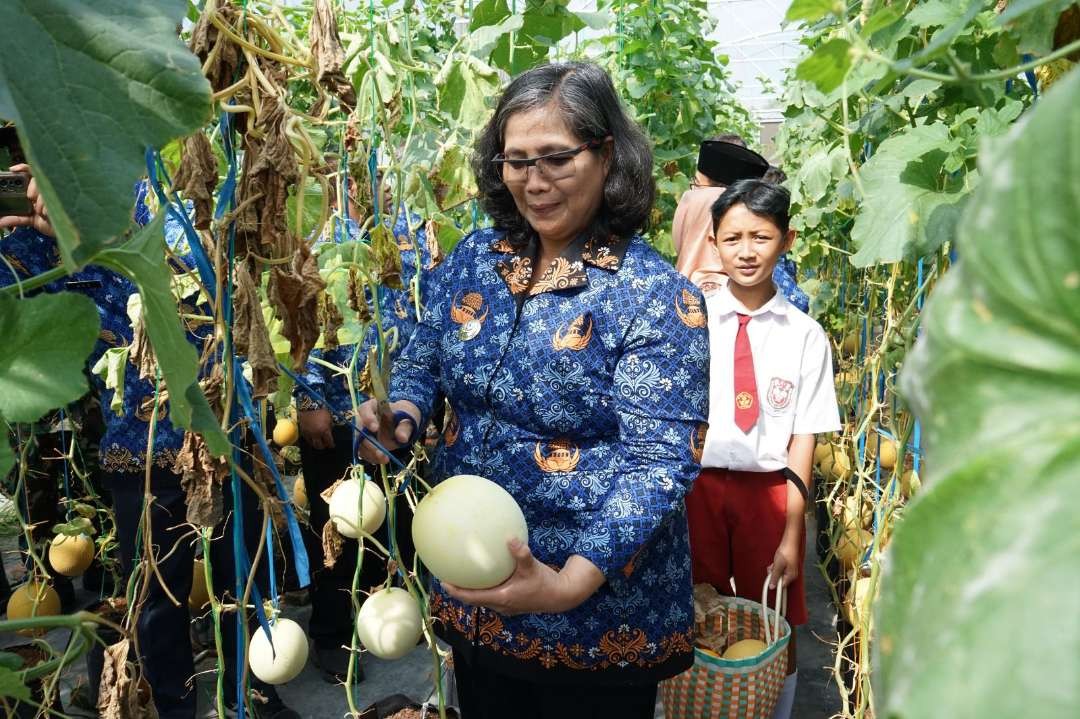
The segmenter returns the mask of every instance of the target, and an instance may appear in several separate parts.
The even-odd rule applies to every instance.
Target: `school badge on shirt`
[[[794,387],[793,383],[778,377],[773,377],[770,382],[769,388],[767,394],[767,398],[771,407],[775,410],[781,410],[787,408],[790,404],[792,397]]]
[[[451,319],[459,325],[457,335],[459,340],[466,341],[474,339],[480,332],[483,323],[488,315],[488,311],[484,307],[484,298],[479,292],[469,292],[462,297],[460,303],[456,295],[450,310]]]

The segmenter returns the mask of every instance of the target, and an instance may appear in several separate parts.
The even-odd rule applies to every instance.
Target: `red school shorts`
[[[759,602],[767,571],[783,536],[786,520],[787,480],[781,472],[744,472],[710,468],[702,470],[686,500],[692,563],[693,583],[712,583],[722,594],[731,595],[731,579],[735,582],[736,595]],[[807,619],[803,572],[806,540],[801,542],[799,576],[787,589],[787,609],[785,615],[792,627],[805,624]],[[775,606],[774,591],[769,591],[769,606]]]

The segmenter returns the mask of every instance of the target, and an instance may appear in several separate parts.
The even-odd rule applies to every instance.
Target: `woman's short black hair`
[[[612,136],[612,154],[603,192],[603,201],[588,231],[590,237],[606,243],[610,236],[627,237],[646,228],[655,198],[656,189],[652,171],[652,152],[649,140],[626,112],[608,74],[595,64],[582,62],[541,64],[515,77],[501,95],[491,118],[476,141],[472,161],[483,208],[498,227],[506,230],[512,243],[525,243],[535,232],[518,211],[511,194],[503,182],[501,172],[490,160],[504,149],[507,120],[516,113],[556,103],[569,130],[583,142]]]
[[[769,220],[779,228],[783,236],[789,230],[790,194],[786,188],[760,179],[744,179],[731,184],[725,192],[721,194],[711,207],[714,234],[724,215],[735,205],[743,205],[753,213]]]

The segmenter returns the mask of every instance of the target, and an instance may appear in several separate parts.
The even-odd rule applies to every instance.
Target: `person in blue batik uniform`
[[[321,494],[348,471],[354,460],[353,406],[346,378],[314,360],[320,360],[346,369],[357,352],[356,375],[363,370],[369,348],[378,342],[377,328],[373,322],[361,343],[313,350],[300,376],[306,386],[294,385],[301,439],[299,444],[310,513],[310,532],[306,542],[313,572],[309,593],[312,607],[308,633],[314,643],[314,658],[327,681],[342,682],[347,674],[353,625],[352,598],[348,595],[357,561],[358,542],[346,540],[341,554],[331,569],[324,566],[321,534],[329,516],[329,508]],[[384,331],[397,330],[397,339],[388,355],[391,361],[398,356],[418,323],[412,286],[420,259],[420,294],[422,298],[430,272],[427,239],[418,217],[411,217],[402,209],[391,229],[401,254],[403,289],[379,288],[378,307]],[[397,514],[396,539],[406,563],[412,563],[411,513],[402,494]],[[380,584],[386,577],[385,563],[369,545],[358,584],[365,588]],[[363,236],[356,221],[347,219],[334,227],[333,241],[360,240]],[[383,546],[389,546],[385,523],[374,535]],[[369,465],[365,470],[371,477],[376,470]],[[370,313],[374,316],[373,301],[369,296]],[[354,386],[359,387],[358,377],[353,376]]]
[[[100,454],[103,482],[112,496],[120,558],[126,575],[135,567],[144,495],[149,420],[154,408],[155,382],[141,378],[130,358],[124,377],[124,398],[118,413],[110,408],[114,393],[98,375],[92,375],[92,387],[99,397],[105,422]],[[152,581],[138,618],[141,661],[159,715],[164,719],[194,719],[198,702],[189,682],[195,673],[190,638],[190,614],[186,601],[176,606],[157,581]],[[190,595],[194,550],[185,522],[186,494],[173,467],[185,434],[169,422],[167,400],[159,408],[150,460],[150,488],[155,500],[150,512],[151,542],[158,552],[157,571],[175,597]],[[128,346],[134,337],[127,311],[128,299],[138,291],[132,282],[113,271],[91,265],[80,272],[42,288],[48,293],[74,286],[95,300],[101,322],[99,337],[88,363],[91,368],[109,348]],[[29,225],[6,238],[0,248],[22,280],[60,265],[59,252],[43,205],[35,202],[35,216],[0,220],[0,226]],[[232,587],[231,518],[215,528],[214,536],[225,540],[211,542],[211,560],[216,588]],[[235,612],[223,614],[223,643],[227,687],[234,685],[236,657]],[[251,680],[267,701],[257,707],[259,716],[285,719],[300,716],[281,702],[272,686]],[[252,552],[259,540],[258,505],[252,493],[244,491],[242,510],[251,516],[245,525],[247,544]],[[170,217],[165,226],[165,241],[178,255],[187,253],[182,227]],[[146,182],[137,183],[134,221],[142,226],[150,222]],[[213,334],[213,325],[188,326],[188,339],[199,348]],[[195,314],[194,298],[181,305],[185,312]],[[226,482],[224,503],[231,507],[231,490]],[[227,701],[237,693],[226,688]],[[89,683],[96,688],[97,680],[92,676]],[[189,256],[180,260],[190,266]],[[8,281],[0,274],[0,285]]]
[[[505,90],[476,147],[473,163],[484,207],[496,226],[465,237],[435,273],[424,318],[395,366],[389,394],[393,410],[407,412],[421,428],[444,395],[449,415],[432,479],[458,474],[483,475],[510,491],[526,515],[531,546],[510,544],[517,563],[514,575],[496,589],[473,591],[434,581],[430,598],[439,633],[452,645],[463,717],[653,717],[658,682],[691,666],[693,609],[684,496],[698,471],[707,413],[709,350],[702,294],[635,233],[645,225],[655,197],[650,143],[627,116],[606,72],[589,63],[545,64],[517,76]],[[413,439],[413,421],[381,429],[375,401],[360,408],[360,419],[390,450]],[[375,462],[387,459],[365,442],[360,451]]]

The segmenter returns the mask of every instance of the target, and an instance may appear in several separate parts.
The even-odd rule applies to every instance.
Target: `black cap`
[[[760,179],[770,167],[769,162],[759,154],[749,149],[728,142],[709,140],[701,144],[697,166],[697,170],[714,182],[720,185],[728,186],[739,180],[746,179]]]

